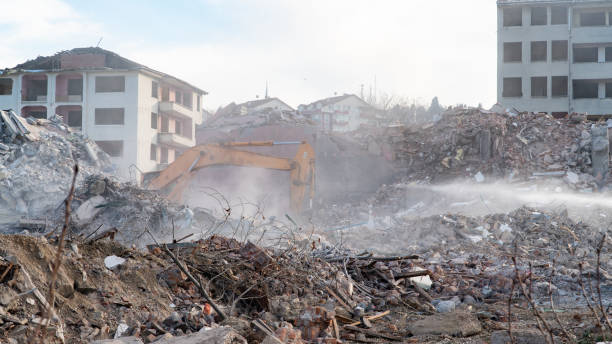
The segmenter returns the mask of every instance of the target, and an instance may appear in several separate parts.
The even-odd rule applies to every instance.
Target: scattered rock
[[[134,337],[122,337],[120,338],[112,339],[100,340],[92,341],[91,344],[144,344],[144,343],[140,338]]]
[[[545,337],[537,330],[513,330],[512,332],[516,344],[546,344],[547,342]],[[491,344],[505,344],[511,342],[509,335],[507,331],[503,330],[494,332],[491,336]]]
[[[457,312],[433,315],[421,320],[416,321],[408,325],[408,329],[414,336],[433,335],[446,335],[458,337],[466,337],[478,334],[483,330],[478,319],[471,314],[457,311]]]
[[[111,270],[119,265],[123,264],[126,260],[123,258],[112,255],[113,256],[108,256],[104,259],[104,263],[106,267],[106,268],[111,269]]]
[[[204,328],[197,333],[191,334],[184,336],[167,339],[162,339],[156,342],[158,344],[199,344],[203,343],[212,344],[247,344],[246,340],[232,329],[228,327],[220,327],[216,328]]]

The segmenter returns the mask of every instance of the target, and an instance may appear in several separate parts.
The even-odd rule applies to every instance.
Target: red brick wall
[[[93,68],[100,68],[105,66],[105,55],[95,54],[79,54],[77,55],[62,55],[60,60],[62,69]]]

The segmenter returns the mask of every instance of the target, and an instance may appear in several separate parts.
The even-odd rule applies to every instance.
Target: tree
[[[428,110],[428,113],[433,116],[433,115],[440,114],[443,110],[444,109],[440,106],[437,95],[436,97],[433,98],[430,106]]]

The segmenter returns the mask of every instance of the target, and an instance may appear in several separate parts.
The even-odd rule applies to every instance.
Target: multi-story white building
[[[374,108],[358,96],[351,94],[345,94],[345,95],[322,99],[310,104],[299,105],[298,110],[301,114],[312,119],[320,126],[322,130],[332,132],[347,132],[356,130],[363,124],[369,123],[376,112]]]
[[[498,0],[498,102],[506,107],[513,107],[521,111],[544,112],[559,115],[575,112],[597,115],[612,115],[612,0]]]
[[[0,109],[13,109],[24,117],[51,118],[56,114],[61,115],[65,124],[95,141],[111,158],[121,176],[139,180],[142,174],[162,169],[184,150],[195,145],[195,125],[202,123],[202,97],[206,92],[172,76],[156,71],[100,48],[79,48],[46,57],[39,57],[12,68],[0,72]]]

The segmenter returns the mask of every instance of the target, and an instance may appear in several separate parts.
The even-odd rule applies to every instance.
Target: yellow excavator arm
[[[149,183],[148,188],[154,190],[160,190],[168,187],[174,183],[168,195],[169,200],[180,201],[184,190],[188,185],[195,172],[200,169],[211,166],[230,165],[262,168],[289,171],[291,180],[290,191],[291,207],[292,211],[299,212],[303,211],[307,188],[309,188],[309,207],[312,207],[312,201],[314,197],[315,165],[315,152],[307,142],[288,142],[258,141],[256,142],[235,142],[229,143],[200,145],[193,147],[186,151],[167,167],[155,178]],[[238,147],[244,147],[285,145],[288,144],[299,144],[295,157],[291,159],[274,157],[237,149]]]

